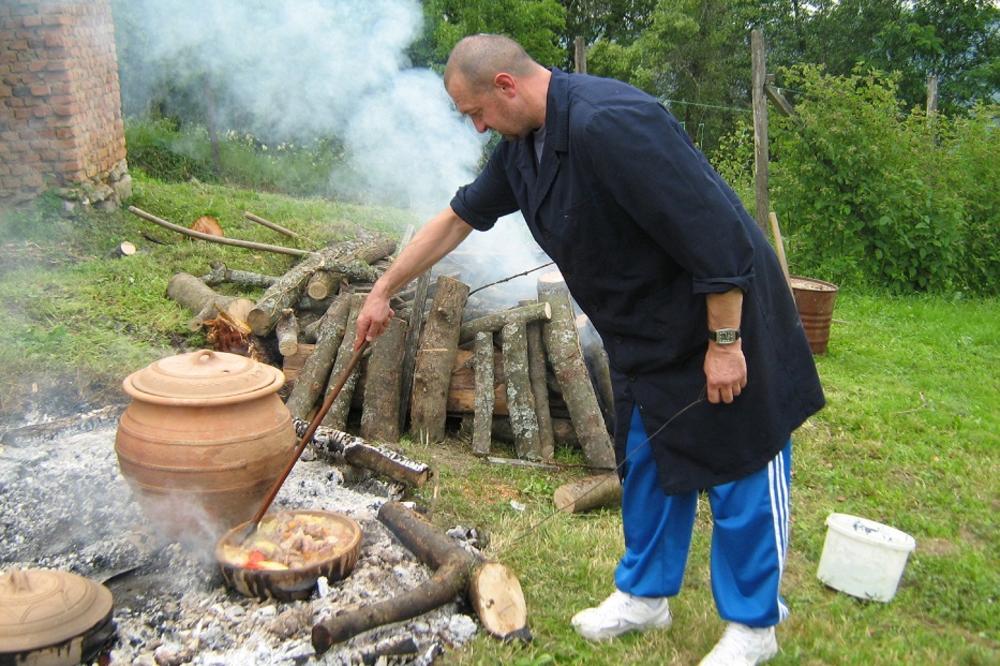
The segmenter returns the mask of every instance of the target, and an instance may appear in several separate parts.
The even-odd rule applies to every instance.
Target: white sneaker
[[[751,666],[763,663],[775,656],[778,650],[774,627],[754,628],[738,623],[729,623],[722,637],[712,650],[702,660],[698,666]]]
[[[571,623],[578,633],[589,640],[597,641],[610,639],[630,631],[669,627],[672,621],[666,597],[649,598],[636,596],[617,590],[598,606],[580,611],[572,618]]]

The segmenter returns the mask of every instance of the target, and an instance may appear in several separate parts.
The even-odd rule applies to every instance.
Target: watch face
[[[720,329],[715,332],[715,341],[719,344],[733,344],[738,338],[738,331],[735,329]]]

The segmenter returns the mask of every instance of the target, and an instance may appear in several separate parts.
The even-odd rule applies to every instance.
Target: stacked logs
[[[409,422],[409,431],[424,442],[444,440],[448,418],[460,418],[471,427],[473,452],[487,458],[496,439],[513,443],[518,459],[550,463],[557,443],[579,445],[589,467],[612,469],[615,461],[608,427],[611,401],[606,357],[596,335],[581,334],[589,324],[576,316],[566,287],[558,273],[547,273],[537,280],[537,297],[512,306],[491,308],[482,296],[468,309],[470,287],[451,275],[422,275],[391,301],[397,315],[349,379],[321,425],[340,432],[356,423],[362,439],[396,443]],[[368,291],[389,264],[396,244],[382,236],[364,236],[308,254],[282,276],[267,276],[215,264],[200,278],[182,272],[171,279],[167,294],[196,314],[191,326],[231,327],[227,334],[211,333],[218,349],[224,341],[228,351],[276,351],[282,360],[263,358],[283,367],[289,382],[287,405],[293,417],[307,422],[344,368],[353,350],[356,320]],[[212,288],[222,284],[265,290],[256,301],[218,294]]]

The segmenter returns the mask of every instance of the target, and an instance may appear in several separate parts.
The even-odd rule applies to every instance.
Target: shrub
[[[1000,162],[1000,130],[995,121],[999,107],[980,107],[967,117],[953,119],[943,116],[928,118],[919,110],[904,114],[896,93],[897,76],[873,72],[834,77],[813,66],[800,66],[786,72],[786,86],[800,90],[794,118],[771,115],[771,203],[784,225],[793,271],[845,284],[866,285],[896,292],[968,290],[975,293],[995,294],[1000,287],[1000,238],[997,233],[1000,211]],[[742,196],[752,198],[752,136],[744,126],[728,137],[713,160]]]

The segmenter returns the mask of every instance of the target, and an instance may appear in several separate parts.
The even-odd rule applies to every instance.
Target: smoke
[[[272,140],[305,142],[321,136],[337,136],[343,141],[349,165],[332,176],[334,191],[357,196],[359,189],[387,203],[401,204],[425,216],[444,207],[458,186],[474,178],[484,139],[454,111],[438,74],[410,67],[404,50],[419,36],[423,17],[417,0],[291,0],[284,2],[257,0],[132,0],[117,4],[119,30],[135,31],[118,38],[130,45],[122,74],[127,97],[150,96],[143,88],[167,80],[183,85],[207,76],[218,102],[217,117],[241,118],[253,133]]]

